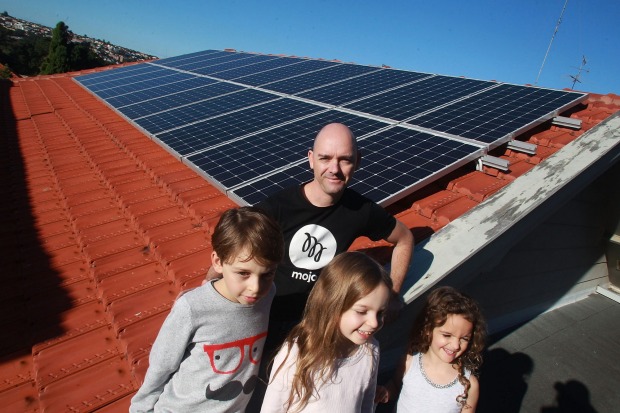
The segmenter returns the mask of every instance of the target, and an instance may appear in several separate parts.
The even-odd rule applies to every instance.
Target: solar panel
[[[118,109],[131,119],[137,119],[154,114],[158,114],[167,110],[177,108],[180,110],[208,99],[244,89],[242,87],[228,83],[212,82],[206,85],[170,94],[165,94],[160,97],[145,100],[128,105],[119,106]]]
[[[458,167],[479,157],[491,149],[582,101],[587,95],[579,93],[345,63],[315,59],[212,50],[199,52],[76,77],[76,81],[91,91],[212,182],[241,204],[252,204],[283,187],[313,179],[307,165],[306,153],[316,133],[327,123],[341,122],[349,126],[357,136],[365,158],[351,186],[373,200],[386,205]]]
[[[271,57],[259,55],[251,55],[249,54],[239,58],[233,59],[221,59],[222,61],[216,64],[211,64],[205,67],[192,69],[191,72],[199,74],[208,75],[214,76],[218,73],[251,65],[262,62],[266,59],[269,60],[273,58]]]
[[[304,92],[295,94],[299,97],[338,106],[343,104],[349,102],[373,95],[429,76],[428,74],[402,71],[390,69],[381,69],[381,70],[370,72],[354,78],[350,78],[339,82],[320,87]]]
[[[426,114],[406,121],[410,124],[443,132],[478,141],[494,147],[509,140],[528,126],[533,126],[556,115],[576,103],[582,98],[584,94],[530,87],[524,87],[506,84],[501,84],[496,87],[454,103],[434,110]]]
[[[383,93],[377,94],[368,98],[345,104],[343,107],[360,112],[398,121],[402,121],[406,119],[484,89],[494,86],[494,83],[470,79],[442,76],[434,76]]]
[[[359,140],[358,144],[363,155],[361,166],[355,173],[350,187],[381,205],[386,205],[404,197],[425,184],[442,176],[456,168],[481,156],[483,150],[478,146],[396,126],[370,135]],[[233,188],[229,195],[239,203],[255,204],[270,195],[290,185],[298,185],[312,179],[312,173],[306,160],[301,160],[287,169],[266,175]]]
[[[177,129],[155,135],[157,140],[182,156],[206,149],[230,140],[237,139],[246,135],[306,116],[326,109],[299,101],[288,99],[279,99],[260,104],[238,111],[191,124]]]
[[[288,94],[293,94],[316,87],[342,80],[369,72],[378,70],[380,69],[367,66],[361,66],[349,64],[343,64],[325,68],[324,70],[315,71],[276,82],[269,83],[262,86],[267,89]]]
[[[339,63],[316,60],[300,60],[300,62],[298,63],[271,70],[236,78],[235,81],[241,83],[252,86],[257,86],[285,79],[312,71],[324,69],[338,64]]]
[[[220,146],[188,156],[187,160],[211,177],[222,189],[228,189],[256,177],[290,165],[303,159],[311,146],[313,138],[323,126],[329,123],[336,122],[347,124],[356,136],[362,136],[388,126],[386,123],[337,111],[333,110],[323,112],[274,128],[254,134],[243,139],[233,141],[225,145]]]
[[[201,88],[218,82],[208,78],[186,75],[188,78],[166,83],[156,82],[150,87],[140,90],[107,98],[106,101],[114,107],[119,108],[125,106],[156,99],[161,100],[165,100],[168,96],[178,94],[187,91]]]
[[[102,72],[98,72],[90,74],[79,76],[79,82],[83,85],[88,87],[92,91],[97,91],[103,88],[107,88],[108,83],[114,80],[128,77],[138,73],[155,72],[161,70],[161,69],[155,66],[146,64],[138,64],[136,65],[128,66]]]
[[[216,56],[212,55],[207,55],[205,59],[193,59],[193,61],[179,62],[173,66],[178,69],[200,74],[208,74],[217,70],[222,65],[233,62],[237,65],[243,65],[248,63],[244,62],[256,55],[244,54],[240,54],[224,53]]]
[[[229,112],[258,103],[277,98],[277,96],[256,90],[250,89],[247,89],[231,93],[183,106],[146,116],[134,119],[136,123],[152,134],[156,134],[163,131],[184,125],[213,116]]]
[[[247,65],[218,72],[212,75],[217,78],[229,80],[262,72],[269,70],[274,69],[301,62],[301,59],[291,58],[283,58],[274,58],[249,65]]]
[[[184,63],[207,59],[211,57],[221,56],[226,54],[227,52],[216,50],[206,50],[204,51],[196,52],[183,55],[160,59],[156,61],[157,64],[172,67],[176,67]]]
[[[86,84],[90,89],[101,97],[102,92],[107,94],[105,96],[112,95],[104,91],[106,91],[121,86],[126,86],[137,82],[154,79],[163,76],[169,76],[177,73],[150,65],[137,65],[131,70],[119,70],[119,73],[113,73],[117,70],[111,72],[108,76],[96,77],[89,78],[90,82]]]

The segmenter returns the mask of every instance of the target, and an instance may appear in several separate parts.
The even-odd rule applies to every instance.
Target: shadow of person
[[[541,413],[597,413],[590,403],[590,396],[587,387],[581,382],[574,380],[570,380],[565,383],[557,382],[554,384],[554,388],[557,392],[555,406],[550,406],[541,408]]]
[[[477,411],[484,413],[502,412],[507,413],[516,413],[520,411],[523,399],[528,389],[528,379],[533,371],[534,365],[533,360],[527,355],[521,352],[511,353],[501,347],[486,352],[484,356],[484,363],[480,372],[480,396]]]

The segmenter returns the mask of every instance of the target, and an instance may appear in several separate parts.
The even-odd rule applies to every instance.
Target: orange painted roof
[[[1,82],[1,158],[3,203],[0,265],[3,270],[0,321],[0,404],[5,412],[127,412],[130,399],[140,385],[146,371],[150,347],[178,292],[199,285],[210,264],[210,233],[222,212],[236,205],[215,188],[72,80],[75,73]],[[419,242],[498,191],[601,121],[620,109],[620,95],[590,95],[586,101],[565,115],[583,121],[580,131],[544,124],[518,138],[538,145],[537,155],[529,156],[500,147],[491,154],[511,161],[510,172],[465,167],[397,202],[388,209],[411,229]],[[362,249],[385,261],[389,255],[388,245],[361,238],[351,248]]]

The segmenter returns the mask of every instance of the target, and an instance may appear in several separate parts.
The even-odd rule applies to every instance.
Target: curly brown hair
[[[482,362],[482,354],[486,339],[486,323],[478,303],[468,295],[448,286],[437,288],[430,293],[424,306],[414,322],[411,333],[407,352],[411,355],[418,353],[426,353],[431,345],[433,329],[444,325],[449,315],[460,315],[467,320],[472,323],[472,334],[467,349],[454,361],[457,366],[459,382],[464,386],[464,393],[456,399],[465,408],[468,391],[471,385],[464,373],[467,368],[472,374],[477,375]]]

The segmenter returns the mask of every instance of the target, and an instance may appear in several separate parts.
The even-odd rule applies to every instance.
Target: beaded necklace
[[[418,353],[419,365],[421,373],[426,382],[430,385],[435,388],[442,389],[448,388],[455,385],[457,383],[458,379],[458,373],[457,376],[453,381],[447,384],[440,385],[433,382],[428,378],[424,369],[422,362],[422,352]]]

